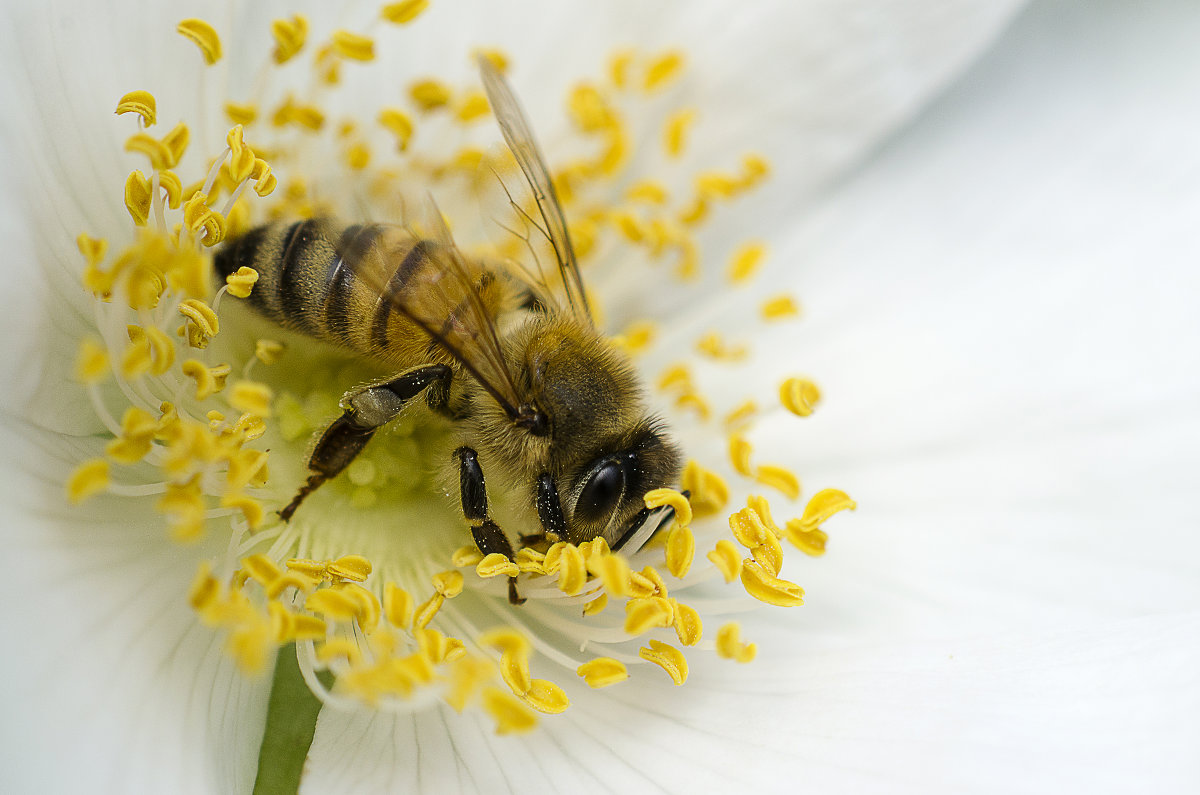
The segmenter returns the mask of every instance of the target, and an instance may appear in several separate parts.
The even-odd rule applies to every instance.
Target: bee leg
[[[288,521],[305,498],[325,482],[339,474],[363,450],[378,428],[397,416],[409,400],[435,384],[448,385],[452,372],[451,367],[437,363],[411,370],[393,379],[353,391],[342,399],[343,413],[322,433],[308,461],[308,468],[312,473],[288,505],[278,513],[284,521]]]
[[[468,447],[461,447],[456,451],[460,464],[460,492],[462,508],[465,517],[471,522],[473,538],[478,548],[484,555],[500,553],[510,560],[514,560],[514,551],[508,538],[498,525],[488,517],[488,503],[483,472],[479,464],[476,451]],[[520,596],[517,589],[517,578],[513,575],[509,578],[508,595],[510,603],[514,605],[524,604],[525,599]]]
[[[537,486],[536,505],[540,521],[543,528],[543,533],[535,536],[522,536],[522,543],[526,545],[550,538],[563,539],[567,538],[567,527],[558,492],[552,477],[549,473],[544,473],[539,476]]]

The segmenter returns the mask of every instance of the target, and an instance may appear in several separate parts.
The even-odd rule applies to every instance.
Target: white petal
[[[3,470],[0,493],[6,513],[0,540],[8,565],[0,586],[5,612],[5,650],[0,662],[6,725],[21,728],[6,737],[6,759],[0,778],[3,791],[226,792],[246,790],[252,784],[270,681],[251,681],[237,672],[213,631],[199,624],[185,597],[199,557],[215,550],[187,549],[167,540],[158,516],[135,501],[101,497],[82,507],[67,507],[61,493],[69,468],[63,460],[81,455],[70,440],[43,432],[17,432],[9,426],[2,430]]]

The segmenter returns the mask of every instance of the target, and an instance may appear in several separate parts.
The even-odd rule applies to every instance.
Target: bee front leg
[[[462,509],[465,517],[471,522],[473,539],[482,554],[501,553],[510,560],[514,560],[514,552],[510,542],[502,530],[488,515],[488,503],[484,476],[475,450],[464,446],[456,451],[460,465],[460,490]],[[525,600],[517,591],[517,578],[512,575],[509,579],[509,602],[514,605],[523,604]]]
[[[312,473],[293,499],[279,514],[284,521],[288,521],[304,499],[326,481],[336,476],[352,462],[382,425],[395,418],[410,400],[434,384],[441,384],[443,394],[452,374],[451,368],[443,363],[416,368],[390,380],[370,385],[347,394],[342,401],[343,413],[321,435],[308,461],[308,468]]]

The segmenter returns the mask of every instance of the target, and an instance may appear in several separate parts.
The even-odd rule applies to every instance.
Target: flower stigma
[[[638,676],[683,686],[695,654],[748,664],[758,650],[725,615],[756,606],[793,607],[803,603],[803,589],[783,576],[785,543],[811,557],[824,554],[826,520],[855,503],[838,489],[822,489],[800,506],[801,482],[786,465],[758,460],[750,440],[755,421],[772,409],[799,423],[817,409],[822,394],[813,380],[797,375],[772,385],[752,365],[751,344],[714,330],[695,340],[687,359],[645,373],[660,330],[653,318],[629,320],[609,341],[635,361],[683,449],[727,449],[727,459],[687,460],[678,486],[645,493],[646,509],[670,507],[674,518],[639,549],[611,550],[605,540],[520,544],[512,557],[477,550],[459,506],[449,420],[420,409],[406,410],[285,523],[278,514],[305,480],[313,441],[339,414],[344,391],[391,374],[374,362],[270,324],[245,307],[262,274],[243,266],[216,285],[213,251],[271,220],[331,217],[399,223],[418,233],[430,223],[413,212],[431,195],[466,256],[539,268],[527,218],[530,205],[511,154],[502,148],[479,80],[461,84],[418,73],[384,104],[345,111],[338,94],[351,70],[370,70],[419,26],[426,1],[386,4],[372,25],[314,36],[303,15],[273,21],[251,95],[223,98],[224,138],[206,140],[185,120],[161,133],[159,124],[190,109],[185,102],[134,88],[116,100],[117,123],[132,125],[125,148],[134,164],[122,189],[132,228],[84,231],[79,237],[83,288],[94,297],[95,334],[80,342],[75,374],[109,435],[102,454],[79,463],[66,485],[67,500],[153,500],[168,536],[202,555],[187,596],[200,621],[222,634],[228,652],[249,677],[268,671],[279,647],[294,643],[304,679],[324,706],[406,711],[442,701],[457,711],[482,707],[501,733],[526,732],[588,693]],[[644,287],[657,280],[677,292],[695,291],[706,262],[697,233],[769,177],[768,161],[752,152],[680,179],[691,141],[703,127],[701,108],[679,107],[672,90],[687,78],[684,52],[618,50],[595,77],[571,86],[564,105],[572,141],[551,147],[548,160],[585,279],[616,271]],[[221,33],[204,20],[188,19],[178,24],[180,68],[195,69],[197,81],[228,67]],[[762,240],[735,241],[724,262],[708,266],[732,289],[752,289],[770,254]],[[500,524],[512,540],[537,534],[521,489],[498,476],[487,484]],[[726,406],[699,388],[701,366],[738,374],[727,381],[759,386]],[[793,296],[763,293],[759,323],[787,323],[800,314]],[[482,46],[462,58],[483,54],[503,73],[519,59]],[[795,515],[779,525],[762,490]],[[506,586],[515,577],[525,604],[509,605]],[[587,293],[601,326],[606,294]],[[280,68],[308,58],[306,70]]]

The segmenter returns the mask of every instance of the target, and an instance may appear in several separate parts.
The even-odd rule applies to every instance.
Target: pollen
[[[259,275],[257,271],[247,266],[241,266],[237,271],[226,276],[226,283],[230,294],[239,298],[248,298],[253,287],[258,281]]]
[[[669,156],[676,158],[682,155],[686,147],[688,135],[696,120],[697,114],[694,109],[683,109],[672,114],[668,119],[663,132],[663,140],[664,148]]]
[[[438,573],[433,578],[433,582],[436,592],[447,598],[452,598],[458,595],[462,592],[464,584],[464,579],[462,573],[451,570]]]
[[[749,595],[760,601],[777,606],[797,606],[803,604],[804,591],[798,585],[777,577],[752,558],[743,560],[740,577],[743,586]]]
[[[756,657],[757,648],[755,644],[749,644],[742,642],[740,635],[740,625],[736,622],[731,622],[719,628],[716,644],[717,652],[722,658],[735,660],[740,663],[749,663]]]
[[[384,615],[392,626],[403,629],[411,625],[414,609],[414,601],[409,593],[399,586],[392,582],[388,582],[385,587],[383,605]]]
[[[243,380],[235,383],[232,387],[229,399],[230,405],[239,410],[261,417],[271,417],[271,403],[273,396],[271,389],[264,384],[256,382]]]
[[[493,687],[483,689],[482,706],[497,723],[496,732],[501,735],[530,732],[537,724],[537,717],[519,698]]]
[[[683,685],[688,675],[688,666],[686,658],[682,652],[668,644],[655,640],[649,640],[649,647],[643,647],[639,649],[639,657],[657,665],[665,670],[676,685]]]
[[[742,435],[734,433],[729,436],[728,447],[730,460],[735,471],[745,476],[753,476],[754,471],[750,463],[752,448],[750,444]]]
[[[482,578],[489,578],[499,576],[517,576],[520,572],[518,566],[501,553],[490,553],[482,558],[476,565],[476,574]]]
[[[402,111],[397,109],[388,108],[381,111],[378,116],[379,123],[395,136],[398,151],[403,152],[407,149],[414,131],[414,126],[409,116]]]
[[[671,599],[671,603],[673,607],[673,625],[680,643],[685,646],[694,646],[699,642],[702,636],[702,620],[699,612],[690,606]]]
[[[715,549],[705,555],[717,568],[722,574],[726,583],[731,583],[739,576],[741,568],[741,556],[733,543],[726,539],[722,539],[717,542]]]
[[[648,92],[657,90],[666,86],[681,74],[685,63],[685,59],[682,53],[677,51],[670,51],[662,54],[651,61],[647,67],[643,83],[643,89]]]
[[[643,500],[646,507],[652,510],[667,504],[675,510],[675,520],[678,524],[687,525],[691,523],[693,514],[687,498],[681,493],[673,489],[665,488],[650,490],[644,495]]]
[[[579,548],[571,544],[563,544],[558,559],[558,587],[565,595],[572,596],[579,594],[586,583],[587,575],[585,558]]]
[[[671,626],[674,620],[674,609],[670,602],[662,597],[644,597],[631,599],[626,604],[626,618],[624,626],[626,632],[634,636],[641,635],[653,628]]]
[[[98,383],[108,376],[110,369],[109,357],[106,351],[97,341],[86,339],[81,342],[76,361],[75,372],[75,378],[79,381],[85,383]]]
[[[154,125],[156,121],[156,102],[154,96],[145,90],[136,90],[123,95],[117,105],[115,113],[119,115],[132,112],[138,114],[142,127],[149,127]]]
[[[680,579],[685,577],[690,569],[694,554],[695,546],[695,538],[689,527],[678,523],[669,531],[666,550],[666,566],[673,576]]]
[[[381,11],[382,18],[394,24],[405,25],[411,22],[427,9],[429,4],[428,0],[402,0],[402,2],[388,3]]]
[[[758,482],[776,489],[792,500],[799,496],[801,490],[800,483],[796,475],[789,470],[779,465],[769,464],[763,464],[755,468],[754,479]]]
[[[435,79],[429,78],[414,82],[409,87],[409,96],[421,111],[429,112],[444,107],[450,103],[452,96],[450,88],[445,84]]]
[[[177,32],[192,41],[200,50],[207,65],[214,65],[222,57],[222,51],[220,39],[214,28],[208,23],[200,19],[190,18],[180,22],[176,28]]]
[[[780,399],[785,408],[798,416],[805,417],[810,416],[821,397],[820,391],[816,384],[805,378],[793,377],[786,380],[780,387]]]
[[[689,501],[695,517],[702,518],[717,514],[723,510],[729,499],[729,489],[724,479],[715,473],[703,467],[693,460],[688,460],[681,477],[681,486],[683,490],[690,492]]]

